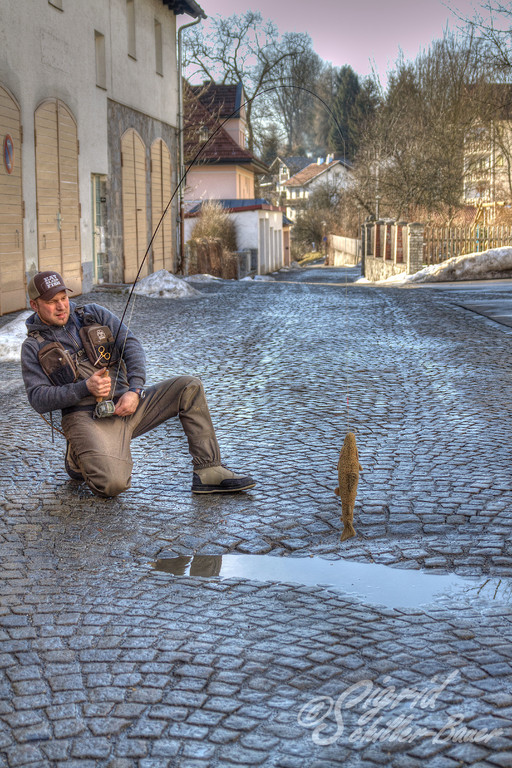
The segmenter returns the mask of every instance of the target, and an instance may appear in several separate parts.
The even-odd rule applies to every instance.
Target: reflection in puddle
[[[428,604],[442,597],[471,599],[483,598],[488,602],[495,600],[512,602],[512,584],[507,580],[496,578],[469,579],[453,574],[441,575],[418,570],[406,570],[373,563],[362,563],[345,560],[330,561],[317,557],[306,558],[229,554],[230,555],[186,556],[157,560],[153,565],[156,570],[163,571],[179,576],[188,575],[192,576],[230,578],[244,578],[257,581],[292,582],[310,586],[325,585],[333,586],[368,603],[397,607],[413,608]]]

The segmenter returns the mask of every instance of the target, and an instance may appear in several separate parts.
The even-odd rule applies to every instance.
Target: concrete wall
[[[176,125],[177,83],[175,46],[177,17],[159,0],[136,0],[136,59],[129,58],[127,51],[126,0],[62,0],[62,11],[46,0],[2,0],[0,7],[0,83],[11,92],[20,105],[23,130],[23,192],[25,204],[24,237],[26,271],[30,277],[38,268],[34,131],[34,111],[47,98],[60,98],[72,112],[77,123],[80,146],[79,173],[81,212],[81,249],[85,291],[90,288],[93,274],[92,255],[92,221],[91,174],[109,174],[108,100],[115,101],[127,108],[140,112],[171,127]],[[106,54],[106,89],[96,86],[95,30],[104,35]],[[162,24],[163,54],[163,76],[156,73],[154,19]]]
[[[284,266],[283,255],[283,244],[282,213],[279,211],[272,211],[258,210],[258,274],[266,274],[276,270]]]
[[[328,235],[328,256],[327,263],[331,266],[350,266],[357,265],[361,259],[361,240],[359,239],[333,235]]]

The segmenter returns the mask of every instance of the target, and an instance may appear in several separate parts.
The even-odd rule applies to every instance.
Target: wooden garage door
[[[129,283],[134,281],[143,259],[148,244],[146,210],[146,166],[145,145],[135,130],[129,129],[123,136],[121,141],[122,163],[122,189],[123,223],[124,275],[124,282]],[[147,275],[147,259],[141,271],[141,277]]]
[[[40,104],[35,114],[36,176],[39,270],[57,269],[62,275],[67,286],[77,293],[81,293],[82,281],[80,235],[80,214],[78,168],[78,140],[76,123],[70,111],[60,100],[52,99]]]
[[[154,232],[166,207],[170,200],[172,192],[171,185],[171,161],[169,149],[162,139],[157,139],[151,147],[151,191],[152,231]],[[153,266],[154,272],[163,268],[173,272],[174,266],[171,218],[171,206],[167,212],[153,241],[152,249],[153,255]]]
[[[9,93],[0,86],[0,146],[2,153],[0,169],[0,315],[26,307],[24,258],[23,249],[23,215],[21,161],[21,135],[19,107]]]

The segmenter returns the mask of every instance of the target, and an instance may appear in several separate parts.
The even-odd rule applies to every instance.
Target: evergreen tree
[[[354,160],[360,145],[361,137],[368,121],[376,110],[378,103],[378,96],[374,82],[369,77],[361,82],[358,76],[350,66],[346,65],[337,72],[335,83],[335,94],[332,109],[337,122],[331,118],[329,137],[329,147],[332,152],[338,153],[350,160]]]
[[[346,158],[352,160],[356,154],[358,142],[357,128],[354,124],[354,116],[357,99],[361,89],[358,76],[349,65],[344,65],[336,75],[336,90],[332,109],[336,122],[332,120],[329,135],[329,146],[331,151],[342,154]]]

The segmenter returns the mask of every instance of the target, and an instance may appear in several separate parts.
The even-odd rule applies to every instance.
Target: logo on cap
[[[43,278],[43,282],[46,290],[56,286],[62,285],[60,276],[56,274],[52,274]]]

